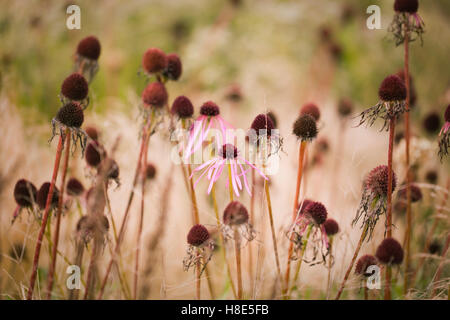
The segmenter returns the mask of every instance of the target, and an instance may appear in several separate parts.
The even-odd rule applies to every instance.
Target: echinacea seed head
[[[353,105],[352,101],[348,98],[341,98],[338,104],[338,114],[342,117],[346,117],[352,113],[353,111]]]
[[[48,195],[51,186],[50,182],[47,182],[43,183],[39,190],[37,194],[37,203],[42,210],[45,209]],[[53,207],[57,206],[59,198],[59,191],[55,185],[50,206]]]
[[[238,154],[238,150],[237,149],[234,145],[230,144],[225,144],[222,146],[222,150],[220,150],[220,156],[224,159],[232,160],[233,159],[237,158]]]
[[[190,245],[198,247],[205,243],[210,237],[210,235],[207,229],[203,225],[199,224],[192,226],[187,236],[187,241]]]
[[[320,225],[324,223],[326,221],[327,217],[327,211],[325,207],[322,203],[313,201],[315,202],[310,203],[307,207],[306,207],[304,212],[312,218],[316,224]]]
[[[423,126],[427,133],[431,134],[435,134],[436,133],[440,130],[441,126],[441,119],[439,114],[435,112],[431,112],[427,114],[423,121]]]
[[[438,175],[436,171],[437,170],[430,170],[426,172],[425,179],[428,183],[432,184],[436,184],[438,180]]]
[[[80,41],[78,44],[77,48],[77,52],[79,55],[92,60],[98,60],[99,57],[101,52],[101,46],[99,40],[94,36],[88,36]]]
[[[207,101],[201,106],[200,110],[200,114],[203,115],[212,117],[216,116],[220,114],[220,110],[217,104],[211,101]]]
[[[114,180],[119,178],[120,170],[118,165],[116,161],[114,160],[112,160],[111,168],[110,169],[107,175],[108,178]]]
[[[61,87],[61,91],[62,95],[71,100],[79,101],[83,100],[87,97],[89,88],[88,89],[88,84],[84,76],[78,73],[73,73],[66,78],[63,82]]]
[[[419,5],[418,0],[395,0],[394,6],[394,10],[397,12],[416,13]]]
[[[332,236],[338,233],[339,231],[339,226],[337,222],[334,219],[328,218],[323,224],[325,231],[328,236]]]
[[[406,87],[403,80],[399,76],[395,75],[390,75],[384,79],[379,88],[378,94],[381,100],[386,102],[393,101],[401,101],[406,99]]]
[[[97,141],[99,137],[99,133],[97,129],[95,127],[89,126],[90,127],[86,127],[85,130],[86,133],[92,140]]]
[[[96,141],[94,140],[89,143],[86,148],[85,152],[85,156],[87,164],[92,167],[97,167],[106,155],[106,153],[102,146]]]
[[[377,196],[381,196],[386,197],[388,193],[388,167],[385,165],[381,165],[371,170],[366,180],[366,186]],[[392,193],[396,187],[396,175],[392,170]]]
[[[410,185],[411,197],[411,202],[417,202],[421,200],[423,196],[421,190],[417,185],[413,184]],[[400,189],[398,192],[398,197],[403,200],[407,200],[407,188],[405,185],[404,188]]]
[[[274,128],[277,128],[277,125],[278,123],[276,115],[275,116],[274,112],[270,111],[266,114],[271,118]]]
[[[178,96],[174,101],[172,105],[171,112],[179,117],[179,118],[184,119],[189,118],[193,115],[194,111],[194,109],[193,105],[190,100],[190,99],[183,95],[182,96]]]
[[[163,72],[163,73],[168,79],[173,80],[175,81],[179,79],[182,73],[182,64],[180,59],[178,55],[174,53],[167,55],[167,66]]]
[[[84,119],[84,113],[82,108],[79,103],[73,102],[69,102],[60,108],[56,116],[56,118],[59,122],[68,127],[80,128],[83,123]]]
[[[161,49],[157,48],[149,48],[144,54],[142,62],[143,67],[146,72],[151,73],[155,73],[160,72],[167,68],[168,62],[167,56],[166,55]]]
[[[428,252],[431,254],[440,254],[441,252],[442,247],[439,241],[437,240],[433,240],[430,244],[428,248]]]
[[[19,179],[16,183],[14,190],[14,198],[17,204],[21,207],[30,207],[33,205],[33,201],[36,201],[37,197],[37,190],[35,186],[30,181],[23,179]]]
[[[223,217],[223,221],[225,225],[235,226],[243,224],[248,222],[249,218],[248,212],[246,208],[241,202],[237,201],[233,201],[228,204],[224,211]]]
[[[147,163],[147,164],[145,168],[145,175],[147,179],[152,180],[155,178],[157,171],[155,165],[151,163]]]
[[[450,104],[449,104],[446,109],[445,113],[444,114],[444,118],[445,122],[450,123]]]
[[[318,107],[315,103],[307,103],[303,105],[300,111],[300,114],[308,114],[311,116],[317,121],[320,119],[320,111]]]
[[[403,249],[399,242],[393,238],[385,238],[378,247],[376,251],[376,256],[379,262],[385,264],[392,264],[396,265],[400,264],[403,260]]]
[[[375,256],[371,255],[365,255],[358,259],[358,260],[356,264],[355,271],[355,273],[366,277],[368,277],[372,274],[367,272],[368,267],[372,266],[373,265],[377,266],[377,260]]]
[[[168,99],[168,95],[165,87],[162,83],[158,82],[153,82],[148,85],[144,90],[142,94],[142,101],[143,101],[145,105],[151,106],[157,108],[161,108],[166,104]]]
[[[300,214],[304,214],[305,212],[305,210],[308,206],[309,205],[314,202],[315,201],[313,201],[309,199],[304,199],[303,202],[299,203],[297,206],[297,210],[299,210]]]
[[[260,114],[256,116],[251,125],[251,129],[255,130],[257,136],[258,136],[264,131],[260,132],[260,130],[267,130],[265,131],[267,135],[267,136],[271,136],[271,132],[274,128],[274,125],[272,120],[269,115],[264,114]]]
[[[301,114],[294,123],[293,128],[293,133],[300,139],[304,141],[312,140],[316,137],[318,132],[316,122],[313,117],[308,114]]]
[[[80,196],[84,191],[85,190],[83,185],[79,180],[75,178],[71,178],[67,183],[66,187],[67,189],[66,193],[72,196]]]

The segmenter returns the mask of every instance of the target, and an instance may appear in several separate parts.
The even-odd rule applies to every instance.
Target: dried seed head
[[[106,216],[102,215],[99,221],[97,216],[85,215],[78,220],[76,227],[77,232],[79,236],[84,242],[88,242],[94,237],[96,230],[100,231],[103,234],[107,233],[109,229],[109,222]]]
[[[79,180],[75,178],[71,178],[67,183],[66,187],[67,189],[66,193],[72,196],[77,196],[81,195],[84,191],[85,190],[83,185]]]
[[[153,82],[148,85],[144,90],[142,94],[142,100],[146,105],[155,107],[156,108],[161,108],[166,104],[168,99],[168,95],[165,87],[162,83],[158,82]]]
[[[86,127],[85,130],[86,134],[93,140],[97,141],[99,136],[99,132],[98,131],[95,127],[89,126],[90,127]]]
[[[439,114],[435,112],[431,112],[427,114],[423,121],[423,126],[427,133],[432,134],[438,133],[441,127],[441,119]]]
[[[356,264],[355,271],[356,274],[362,275],[368,278],[371,274],[367,272],[368,267],[373,265],[377,265],[377,259],[372,255],[365,255],[358,259],[358,260]]]
[[[42,210],[45,209],[48,195],[50,187],[50,182],[44,182],[37,193],[37,203]],[[59,191],[55,185],[54,189],[51,202],[51,207],[53,207],[57,206],[59,198]]]
[[[314,139],[317,135],[318,131],[317,130],[316,122],[313,117],[308,114],[303,114],[298,117],[293,126],[293,133],[300,139],[304,141],[310,140]]]
[[[208,116],[212,116],[210,117],[216,116],[220,114],[220,110],[217,104],[211,101],[207,101],[201,106],[200,110],[200,114],[203,115]]]
[[[157,172],[156,169],[155,165],[151,163],[147,163],[147,164],[145,168],[145,175],[147,179],[151,180],[155,178]]]
[[[403,80],[399,76],[395,75],[390,75],[384,79],[380,86],[378,93],[381,100],[388,102],[389,101],[401,101],[406,99],[406,88]]]
[[[81,74],[77,73],[73,73],[66,78],[63,82],[61,88],[61,94],[71,100],[79,101],[85,99],[88,94],[88,84],[85,78]]]
[[[235,226],[243,224],[248,222],[249,217],[248,212],[244,205],[238,201],[233,201],[228,204],[224,211],[223,217],[223,221],[225,225]]]
[[[199,224],[192,226],[187,236],[187,243],[193,246],[200,246],[206,242],[210,237],[210,235],[207,229],[203,225]]]
[[[327,217],[327,211],[325,207],[322,203],[313,201],[315,202],[310,203],[305,209],[304,213],[310,216],[311,216],[316,224],[320,225],[324,223],[326,221]]]
[[[395,0],[394,6],[394,10],[397,12],[403,12],[412,13],[416,13],[419,5],[418,0]]]
[[[450,123],[450,104],[449,104],[446,109],[445,113],[444,114],[444,118],[445,122]]]
[[[411,201],[413,202],[417,202],[421,200],[423,196],[421,190],[417,185],[413,184],[412,183],[410,187],[411,193]],[[398,197],[401,199],[406,201],[407,199],[407,189],[405,185],[404,188],[400,189],[398,192]]]
[[[426,181],[431,184],[436,184],[438,180],[438,175],[436,171],[434,170],[428,170],[425,176]]]
[[[85,153],[85,156],[87,164],[92,167],[97,167],[105,156],[106,156],[106,152],[103,148],[98,142],[94,140],[87,145]]]
[[[371,170],[366,180],[366,185],[375,195],[380,196],[386,197],[388,193],[388,167],[385,165],[381,165]],[[392,181],[392,193],[396,187],[396,174],[392,171],[393,178]]]
[[[163,73],[168,79],[173,80],[175,81],[179,79],[182,73],[182,64],[180,59],[178,55],[174,53],[167,55],[167,66]]]
[[[180,118],[183,119],[188,118],[192,116],[194,112],[194,108],[190,100],[190,99],[183,95],[182,96],[178,96],[174,101],[172,105],[171,112],[176,115]]]
[[[320,111],[316,104],[314,103],[307,103],[303,105],[300,111],[300,114],[308,114],[311,116],[317,121],[320,119]]]
[[[149,48],[144,54],[142,62],[144,68],[146,72],[151,73],[155,73],[160,72],[167,68],[168,62],[167,56],[166,55],[161,49],[157,48]]]
[[[59,109],[58,114],[57,112],[56,118],[59,122],[68,127],[80,128],[84,120],[84,113],[82,107],[78,103],[74,102],[69,102]]]
[[[343,117],[347,117],[349,115],[353,112],[353,104],[351,100],[347,98],[341,98],[338,104],[338,114]]]
[[[385,238],[378,247],[376,251],[376,256],[380,263],[385,264],[392,264],[399,265],[403,260],[403,250],[399,242],[393,238]]]
[[[442,249],[441,243],[437,240],[433,240],[430,244],[428,248],[428,252],[432,254],[440,254]]]
[[[268,135],[266,136],[271,136],[271,132],[274,128],[274,125],[272,120],[269,115],[264,114],[260,114],[256,116],[251,125],[251,129],[255,130],[257,136],[264,132]],[[266,130],[264,131],[259,132],[261,131],[260,130]]]
[[[305,212],[305,210],[308,206],[309,205],[313,203],[314,201],[308,199],[304,199],[303,202],[299,203],[297,206],[297,210],[300,210],[300,214],[304,214]]]
[[[94,36],[88,36],[80,41],[78,44],[77,49],[77,53],[82,56],[89,59],[94,60],[98,60],[101,50],[101,46],[99,40]]]
[[[267,114],[270,118],[272,121],[274,129],[275,128],[277,128],[277,125],[278,123],[276,115],[273,113],[275,112],[269,111]]]
[[[328,236],[332,236],[338,233],[339,231],[339,226],[337,222],[333,219],[329,218],[323,223],[325,231]]]
[[[115,180],[119,178],[120,170],[118,165],[116,161],[114,160],[112,160],[112,164],[107,176],[110,180],[111,179]]]
[[[14,190],[14,197],[17,204],[21,207],[31,207],[33,203],[33,201],[36,201],[37,197],[37,190],[35,186],[30,182],[29,181],[24,179],[19,179],[16,183]]]
[[[230,144],[225,144],[222,146],[222,150],[220,150],[220,156],[224,159],[232,160],[233,159],[237,158],[238,154],[238,150],[234,145]]]

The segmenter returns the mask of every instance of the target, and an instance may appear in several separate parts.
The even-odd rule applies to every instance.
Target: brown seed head
[[[168,79],[173,80],[175,81],[179,79],[182,73],[182,64],[180,59],[178,55],[174,53],[167,55],[167,66],[163,73]]]
[[[80,128],[84,120],[84,114],[83,110],[79,104],[75,102],[69,102],[59,109],[58,114],[57,112],[56,118],[59,122],[68,127]]]
[[[372,255],[365,255],[358,259],[355,269],[355,273],[367,277],[369,277],[371,274],[367,272],[368,267],[373,265],[377,266],[377,259]]]
[[[75,196],[75,197],[81,195],[84,191],[85,190],[83,185],[79,180],[75,178],[71,178],[67,183],[66,187],[67,189],[66,191],[68,195]]]
[[[315,103],[311,103],[311,102],[303,105],[300,111],[300,114],[308,114],[311,116],[317,121],[320,119],[320,111],[318,107]]]
[[[144,70],[149,73],[154,73],[161,72],[165,69],[166,69],[168,64],[168,60],[166,55],[161,49],[157,48],[149,48],[144,54],[142,62]]]
[[[47,182],[43,183],[39,190],[37,194],[37,203],[42,210],[45,209],[48,195],[50,187],[50,182]],[[52,198],[50,206],[52,207],[56,207],[58,203],[59,195],[59,191],[55,185]]]
[[[193,246],[200,246],[206,242],[210,237],[210,235],[207,229],[203,225],[199,224],[192,226],[187,236],[187,243]]]
[[[380,99],[387,102],[392,101],[401,101],[406,99],[406,88],[403,80],[399,76],[395,75],[391,75],[386,77],[381,84],[378,92]]]
[[[168,99],[168,95],[165,87],[162,83],[158,82],[153,82],[148,85],[144,90],[142,94],[142,101],[143,101],[145,105],[150,106],[157,108],[162,108],[166,104]]]
[[[339,231],[339,226],[337,222],[333,219],[329,218],[323,223],[325,231],[328,236],[332,236],[338,233]]]
[[[399,242],[393,238],[385,238],[378,247],[376,251],[376,256],[380,263],[385,264],[392,264],[396,265],[400,264],[403,260],[403,254],[404,256],[403,250]]]
[[[201,115],[210,116],[216,116],[220,114],[220,110],[217,104],[211,101],[207,101],[202,105],[200,109],[200,113]]]
[[[16,183],[14,190],[14,197],[17,204],[22,207],[31,207],[33,203],[33,201],[36,201],[37,197],[37,191],[36,187],[32,183],[27,180],[23,179],[19,179]]]
[[[317,130],[316,122],[313,117],[308,114],[303,114],[298,117],[293,126],[293,133],[300,139],[304,141],[306,141],[314,139],[317,135],[318,131]]]
[[[101,46],[99,40],[94,36],[88,36],[80,41],[77,47],[77,53],[82,56],[92,60],[98,60],[101,50]]]
[[[386,197],[388,193],[388,167],[385,165],[381,165],[371,170],[366,180],[366,187],[367,187],[378,196],[382,196]],[[394,172],[392,172],[393,177],[392,184],[392,193],[396,187],[396,176]]]
[[[68,98],[68,99],[78,101],[83,100],[87,97],[89,89],[88,84],[85,78],[81,74],[77,73],[73,73],[66,78],[63,82],[61,87],[61,91],[62,95]]]
[[[315,202],[310,203],[305,209],[305,214],[310,216],[314,221],[316,224],[320,225],[324,223],[326,221],[327,217],[327,211],[325,207],[322,203],[313,201]]]
[[[189,118],[193,115],[194,111],[194,108],[190,100],[190,99],[183,95],[182,96],[178,96],[174,101],[172,105],[171,112],[179,117],[179,118],[184,119]]]

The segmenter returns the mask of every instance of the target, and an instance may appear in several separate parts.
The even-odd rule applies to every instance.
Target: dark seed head
[[[430,244],[428,248],[428,252],[432,254],[440,254],[442,249],[441,243],[437,240],[433,240]]]
[[[367,272],[368,267],[373,265],[377,265],[377,259],[372,255],[365,255],[358,259],[358,260],[356,264],[355,271],[356,274],[362,275],[368,278],[371,274]]]
[[[146,167],[145,168],[145,174],[147,179],[151,180],[155,178],[157,171],[155,165],[151,163],[147,163]]]
[[[379,88],[378,92],[380,99],[387,102],[390,101],[401,101],[406,99],[406,88],[403,80],[399,76],[395,75],[390,75],[384,79]]]
[[[329,218],[323,223],[325,231],[328,236],[332,236],[338,233],[339,231],[339,226],[337,222],[333,219]]]
[[[403,260],[403,254],[404,256],[403,250],[399,242],[393,238],[385,238],[378,247],[376,251],[376,256],[380,263],[385,264],[392,264],[399,265]]]
[[[102,146],[96,141],[92,141],[87,145],[85,153],[85,156],[87,164],[92,167],[97,167],[105,156],[106,156],[106,153]]]
[[[224,159],[232,160],[233,159],[237,158],[238,154],[238,150],[237,149],[234,145],[230,144],[225,144],[222,146],[222,150],[220,150],[220,156]]]
[[[240,225],[248,222],[249,218],[248,212],[244,205],[238,201],[233,201],[228,204],[224,211],[223,218],[223,220],[224,224],[232,226]]]
[[[445,122],[450,122],[450,105],[448,105],[444,114],[444,118]]]
[[[201,115],[210,116],[216,116],[220,114],[220,110],[217,104],[211,101],[207,101],[202,105],[200,109],[200,113]]]
[[[146,72],[151,73],[155,73],[160,72],[167,68],[168,62],[167,56],[166,55],[161,49],[157,48],[149,48],[144,54],[142,62],[144,68]]]
[[[112,160],[112,164],[107,176],[109,179],[113,179],[114,180],[119,178],[120,170],[118,165],[116,161],[114,160]]]
[[[61,88],[61,93],[66,97],[71,100],[79,101],[85,99],[88,94],[88,84],[85,78],[81,74],[77,73],[73,73],[66,78],[63,82]]]
[[[175,81],[179,79],[182,73],[182,64],[180,59],[178,55],[174,53],[167,55],[167,66],[163,73],[168,79],[173,80]]]
[[[410,188],[411,192],[411,201],[413,202],[417,202],[421,200],[423,196],[422,195],[421,189],[416,185],[415,184],[411,184]],[[398,197],[401,199],[406,201],[407,199],[407,189],[405,185],[404,188],[400,189],[398,192]]]
[[[56,118],[59,122],[68,127],[80,128],[84,120],[84,114],[83,110],[79,104],[75,102],[69,102],[59,109],[58,114],[57,112]]]
[[[274,128],[274,125],[272,120],[269,115],[263,114],[258,114],[252,122],[251,129],[255,130],[256,135],[258,136],[261,134],[267,134],[267,136],[271,136],[271,132]],[[259,131],[262,130],[261,132]]]
[[[185,96],[181,95],[183,96],[178,96],[173,102],[171,110],[172,114],[176,114],[179,118],[183,119],[188,118],[192,116],[194,112],[194,108],[190,100],[190,99]]]
[[[434,170],[428,170],[425,176],[426,181],[431,184],[436,184],[438,180],[438,175],[436,171]]]
[[[95,127],[89,126],[90,127],[86,127],[85,130],[86,134],[93,140],[97,141],[99,136],[99,132],[98,131]]]
[[[308,114],[311,116],[317,121],[320,119],[320,111],[316,104],[314,103],[307,103],[303,105],[300,111],[300,114]]]
[[[440,115],[435,112],[431,112],[427,114],[423,121],[423,126],[426,131],[430,134],[434,134],[438,132],[440,130],[441,126],[441,120]]]
[[[293,127],[293,133],[300,139],[304,141],[306,140],[310,140],[314,139],[317,135],[317,129],[316,122],[313,117],[308,114],[301,114],[297,119],[294,124]]]
[[[193,246],[200,246],[206,242],[210,237],[210,235],[207,229],[203,225],[197,224],[192,227],[189,232],[187,236],[187,243]]]
[[[99,58],[101,50],[101,46],[99,40],[94,36],[88,36],[80,41],[77,48],[77,53],[82,56],[92,60],[96,60]]]
[[[300,214],[304,214],[305,212],[305,210],[308,206],[309,205],[313,203],[315,201],[313,201],[309,199],[304,199],[303,202],[299,203],[297,206],[297,210],[300,210]]]
[[[312,202],[306,207],[304,213],[310,216],[311,216],[316,224],[320,225],[324,223],[326,221],[327,217],[327,211],[325,207],[322,203],[318,202]]]
[[[276,115],[275,116],[274,112],[270,111],[266,114],[271,118],[274,128],[277,128],[278,123]]]
[[[67,189],[66,193],[72,196],[77,196],[81,195],[84,191],[85,190],[83,185],[82,184],[79,180],[75,178],[71,178],[67,183],[66,187]]]
[[[40,188],[37,194],[37,203],[42,210],[45,209],[48,195],[50,187],[50,182],[45,182]],[[54,186],[54,189],[52,198],[51,203],[51,207],[53,207],[57,206],[59,197],[59,192],[56,186]]]
[[[338,104],[338,114],[343,117],[347,117],[349,115],[353,112],[353,104],[351,100],[347,98],[341,98]]]
[[[14,190],[14,197],[17,204],[22,207],[31,207],[33,203],[33,201],[36,201],[37,197],[37,190],[35,186],[30,182],[29,181],[24,179],[19,179],[16,183]]]
[[[366,180],[366,186],[377,196],[381,196],[386,197],[388,193],[388,167],[385,165],[381,165],[371,170]],[[392,193],[396,187],[396,174],[392,171],[393,178],[392,183]]]
[[[166,104],[168,99],[168,95],[165,87],[162,83],[158,82],[153,82],[148,85],[144,90],[142,94],[142,100],[146,105],[155,107],[156,108],[161,108]]]
[[[397,12],[403,12],[412,13],[416,13],[419,5],[418,0],[395,0],[394,6],[394,10]]]

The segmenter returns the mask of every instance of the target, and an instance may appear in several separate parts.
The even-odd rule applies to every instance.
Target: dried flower
[[[100,143],[94,140],[87,145],[87,146],[85,154],[86,161],[89,166],[96,168],[106,156],[106,152],[103,147]]]
[[[90,126],[85,128],[85,131],[88,137],[93,140],[98,141],[99,136],[99,132],[98,131],[95,127]]]
[[[187,236],[187,241],[189,246],[187,252],[187,256],[183,260],[184,271],[188,271],[191,267],[195,267],[200,263],[201,269],[200,273],[202,273],[207,264],[210,260],[212,256],[214,248],[214,241],[211,239],[209,231],[202,224],[197,224],[192,227],[189,232]]]
[[[175,81],[179,79],[182,73],[182,64],[180,59],[178,55],[174,53],[167,55],[167,66],[163,72],[163,75],[167,78]]]
[[[66,189],[67,187],[66,191],[68,195],[74,196],[76,197],[81,195],[84,191],[85,190],[83,185],[79,180],[75,178],[72,178],[67,182]]]
[[[311,103],[311,102],[303,105],[300,111],[300,114],[308,114],[311,116],[317,121],[320,119],[320,111],[318,107],[315,103]]]
[[[293,132],[297,137],[303,141],[310,141],[316,137],[318,132],[316,122],[313,117],[308,114],[301,114],[297,119],[294,124],[293,127]]]
[[[101,46],[99,40],[94,36],[88,36],[80,41],[78,44],[77,49],[77,54],[91,60],[98,60],[99,57],[101,52]]]
[[[155,48],[149,48],[144,54],[142,62],[143,67],[145,71],[149,74],[158,73],[163,71],[167,68],[168,62],[167,56],[166,55],[161,49]]]
[[[194,108],[190,100],[190,99],[185,96],[181,95],[183,96],[178,96],[174,101],[172,105],[171,112],[176,115],[181,119],[191,118],[194,112]]]
[[[439,150],[438,154],[440,158],[441,162],[443,158],[449,154],[450,138],[450,105],[448,105],[444,114],[444,119],[445,123],[442,128],[439,134],[440,139],[439,142]]]
[[[88,84],[84,76],[78,73],[73,73],[67,77],[63,82],[61,88],[61,93],[66,99],[77,101],[81,101],[87,98],[89,89]]]
[[[393,238],[385,238],[378,247],[376,251],[376,257],[380,263],[388,265],[388,264],[399,265],[403,260],[403,254],[404,256],[403,250],[399,242]]]
[[[37,197],[36,201],[40,209],[43,210],[45,209],[48,195],[51,184],[50,182],[44,182],[40,188],[37,193]],[[58,203],[59,195],[59,191],[55,185],[54,187],[54,191],[52,197],[52,199],[50,205],[52,207],[56,207]]]
[[[255,232],[252,226],[249,222],[249,216],[248,212],[246,208],[241,202],[237,201],[231,201],[227,206],[224,211],[223,218],[224,225],[222,226],[225,239],[230,239],[234,238],[233,228],[237,228],[241,236],[248,241],[252,241],[255,237]]]
[[[14,188],[14,198],[17,204],[21,207],[32,207],[34,202],[36,201],[37,195],[37,190],[33,183],[29,182],[30,181],[23,179],[21,179],[16,182],[16,184]]]
[[[411,193],[411,202],[417,202],[421,200],[423,196],[421,190],[417,185],[413,184],[412,183],[410,187]],[[407,199],[407,188],[405,184],[404,188],[402,188],[398,191],[398,195],[399,199],[406,201]]]
[[[142,100],[143,102],[145,107],[163,108],[165,104],[166,104],[168,99],[168,95],[165,87],[163,83],[158,82],[154,82],[147,85],[142,94]]]
[[[337,222],[333,219],[329,218],[324,222],[324,228],[327,235],[328,236],[332,236],[338,233],[339,231],[339,226]]]
[[[69,129],[69,134],[70,134],[75,146],[79,142],[83,152],[86,145],[87,138],[87,134],[80,128],[84,120],[84,114],[82,106],[76,102],[68,102],[60,108],[57,114],[52,120],[52,136],[50,141],[57,135],[64,137],[66,129]]]
[[[355,269],[355,273],[361,275],[365,277],[369,277],[374,273],[368,273],[367,269],[371,266],[376,266],[377,264],[377,259],[372,255],[364,255],[358,259]]]
[[[422,35],[424,32],[424,23],[421,17],[417,12],[418,8],[418,0],[396,0],[394,4],[395,15],[388,29],[389,32],[392,32],[394,39],[395,43],[397,46],[403,43],[407,34],[409,37],[409,42],[414,41],[418,38],[420,38],[422,43]]]

